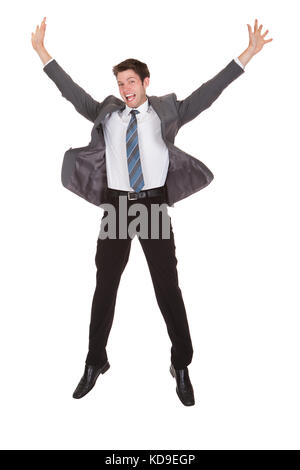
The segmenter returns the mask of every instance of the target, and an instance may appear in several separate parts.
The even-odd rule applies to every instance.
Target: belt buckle
[[[134,200],[138,199],[138,197],[137,193],[133,192],[128,192],[128,200]],[[131,196],[135,196],[136,197],[131,197]]]

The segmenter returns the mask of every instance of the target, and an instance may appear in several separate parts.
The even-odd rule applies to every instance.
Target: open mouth
[[[133,101],[135,99],[136,95],[137,94],[131,94],[126,96],[126,101],[129,102]]]

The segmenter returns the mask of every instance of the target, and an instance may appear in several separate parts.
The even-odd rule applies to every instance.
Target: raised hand
[[[41,23],[40,28],[37,24],[36,28],[35,33],[31,33],[31,40],[33,48],[37,51],[38,51],[44,48],[44,39],[45,35],[46,25],[45,20],[46,22],[46,18],[45,16],[43,20]]]
[[[249,41],[248,50],[252,52],[252,56],[259,52],[263,48],[264,44],[265,44],[273,40],[272,38],[266,40],[264,39],[268,32],[268,30],[265,31],[264,34],[261,34],[262,29],[263,25],[261,24],[258,29],[258,22],[256,18],[255,20],[254,29],[252,32],[251,26],[247,23],[249,35]]]

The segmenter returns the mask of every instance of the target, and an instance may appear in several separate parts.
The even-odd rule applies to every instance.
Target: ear
[[[150,78],[151,77],[145,77],[143,86],[145,87],[145,88],[149,86]]]

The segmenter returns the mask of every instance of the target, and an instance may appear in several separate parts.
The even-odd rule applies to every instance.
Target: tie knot
[[[140,113],[139,112],[139,111],[135,109],[134,109],[129,112],[133,115]]]

